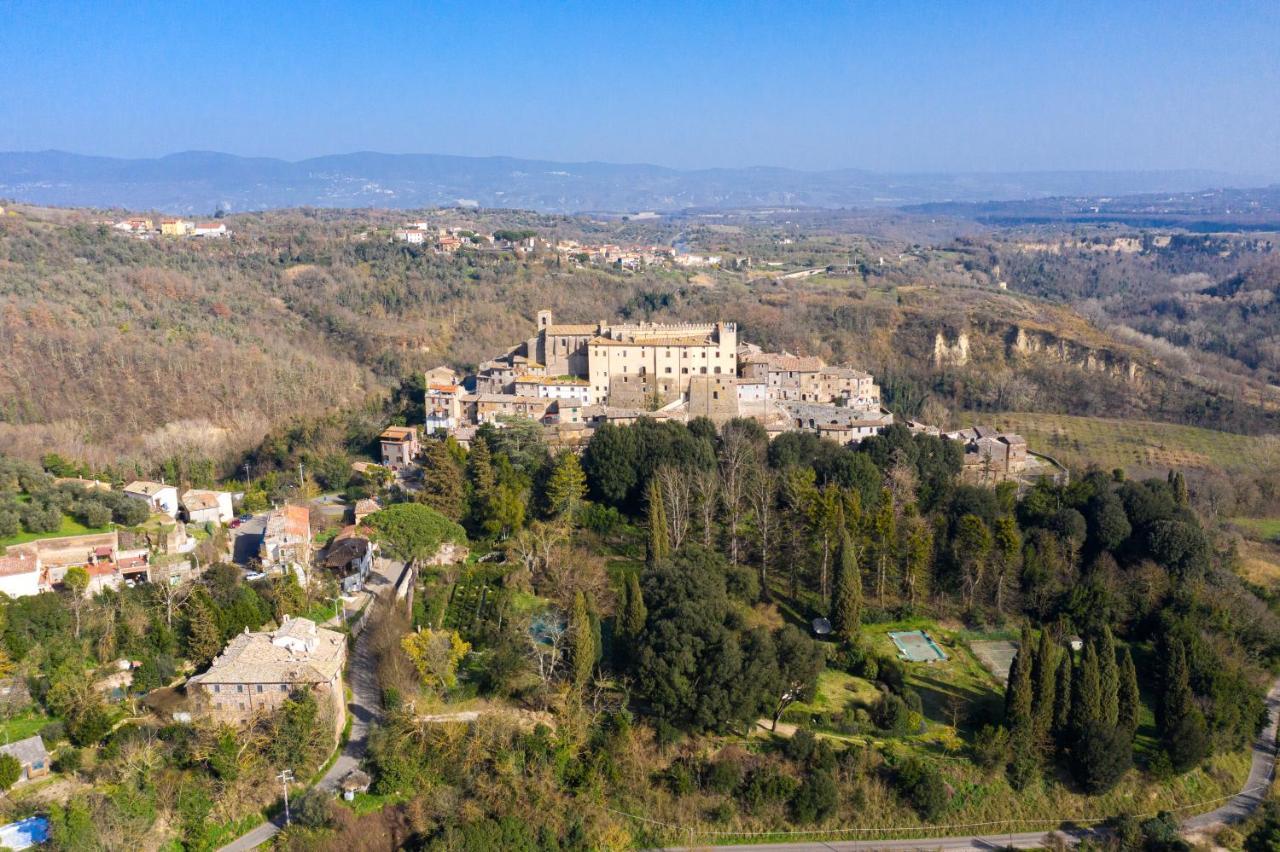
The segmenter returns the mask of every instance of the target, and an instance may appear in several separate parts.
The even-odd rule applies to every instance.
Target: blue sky
[[[1143,3],[777,2],[585,3],[321,2],[0,2],[0,150],[60,149],[118,156],[151,156],[195,148],[292,159],[361,150],[641,162],[683,167],[774,165],[805,168],[853,167],[889,171],[1206,168],[1280,176],[1280,3]]]

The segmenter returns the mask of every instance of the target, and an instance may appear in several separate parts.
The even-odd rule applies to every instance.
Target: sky
[[[806,169],[861,168],[886,172],[1201,169],[1280,177],[1280,2],[1084,2],[746,2],[436,2],[99,2],[0,0],[0,151],[57,149],[110,156],[148,157],[192,149],[296,159],[352,151],[514,156],[565,161],[647,162],[680,168],[778,166]]]

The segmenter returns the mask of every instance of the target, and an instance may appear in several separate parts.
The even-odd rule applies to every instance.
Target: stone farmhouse
[[[245,632],[232,638],[219,656],[215,658],[207,671],[188,680],[187,691],[200,710],[217,718],[243,724],[263,713],[272,711],[294,692],[303,689],[311,689],[322,706],[328,705],[332,709],[336,735],[344,725],[344,701],[343,672],[347,652],[346,637],[341,633],[318,627],[313,621],[303,618],[288,618],[274,631]]]

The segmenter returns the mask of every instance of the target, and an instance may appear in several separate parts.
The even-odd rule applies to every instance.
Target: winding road
[[[377,718],[381,702],[373,655],[371,622],[379,615],[376,611],[370,616],[370,624],[358,636],[348,666],[348,677],[353,698],[348,706],[351,717],[351,726],[347,742],[335,762],[316,784],[318,788],[336,793],[339,782],[351,770],[359,767],[366,753],[370,727]],[[403,563],[379,558],[365,585],[375,595],[369,606],[386,606],[395,583],[404,567]],[[217,852],[247,852],[267,842],[284,827],[284,816],[282,812],[271,820],[260,824],[221,848]]]

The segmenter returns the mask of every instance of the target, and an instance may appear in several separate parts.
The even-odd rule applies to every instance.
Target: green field
[[[1237,517],[1230,520],[1231,524],[1236,527],[1248,538],[1263,542],[1274,542],[1280,540],[1280,518],[1255,518]]]
[[[1228,471],[1264,469],[1275,465],[1280,445],[1280,438],[1268,436],[1248,436],[1177,424],[1035,413],[995,413],[986,415],[965,415],[965,425],[987,424],[1020,434],[1027,439],[1031,450],[1052,456],[1070,467],[1082,468],[1092,463],[1106,470],[1117,468],[1145,471],[1197,468]]]
[[[34,541],[54,538],[96,533],[108,532],[112,529],[112,525],[94,528],[88,527],[64,514],[61,525],[57,531],[45,533],[33,533],[24,531],[8,538],[0,539],[0,548],[27,543]]]

